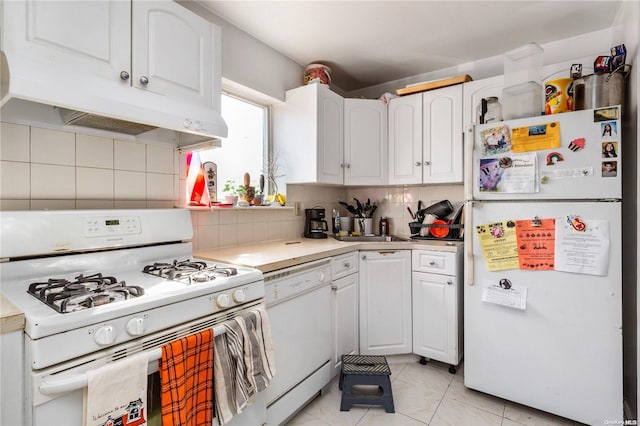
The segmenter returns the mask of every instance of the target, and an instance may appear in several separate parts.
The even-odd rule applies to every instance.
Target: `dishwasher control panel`
[[[265,302],[267,306],[296,296],[307,292],[317,287],[330,284],[331,280],[331,269],[328,261],[322,264],[316,265],[307,265],[305,264],[283,270],[265,274]]]

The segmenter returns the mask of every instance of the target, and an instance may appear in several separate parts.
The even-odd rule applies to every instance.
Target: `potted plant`
[[[226,181],[223,188],[223,192],[228,195],[225,195],[225,199],[228,204],[236,205],[238,198],[238,194],[241,192],[240,187],[236,186],[235,181],[232,179]]]

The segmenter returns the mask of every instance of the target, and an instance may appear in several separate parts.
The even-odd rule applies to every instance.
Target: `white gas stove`
[[[38,407],[66,394],[81,391],[86,370],[140,351],[148,351],[150,355],[150,371],[154,371],[152,351],[179,336],[223,322],[241,311],[263,302],[264,286],[262,273],[255,269],[212,262],[193,258],[190,240],[192,236],[190,212],[184,209],[158,209],[152,210],[21,211],[0,213],[1,233],[0,247],[2,294],[25,313],[25,362],[31,381],[24,386],[32,411],[25,414],[30,425],[51,424],[51,418],[39,421]],[[65,417],[66,424],[74,424]]]

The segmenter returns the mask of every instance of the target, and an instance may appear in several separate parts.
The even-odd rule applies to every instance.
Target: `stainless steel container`
[[[577,80],[574,84],[581,84],[580,80],[584,80],[584,102],[581,102],[580,96],[576,97],[575,106],[575,110],[597,108],[621,104],[621,113],[624,113],[625,91],[625,80],[632,65],[623,64],[610,73],[597,73],[589,75]],[[577,90],[574,86],[574,97]]]

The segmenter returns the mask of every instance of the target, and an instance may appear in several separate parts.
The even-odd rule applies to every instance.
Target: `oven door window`
[[[148,376],[147,399],[147,426],[162,426],[161,401],[161,385],[159,372],[156,371]]]

